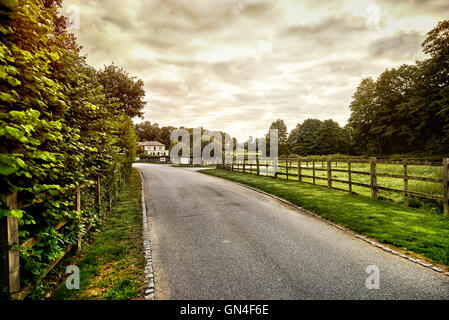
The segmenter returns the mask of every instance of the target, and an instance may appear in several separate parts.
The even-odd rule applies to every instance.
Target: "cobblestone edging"
[[[287,200],[281,198],[274,195],[247,185],[237,182],[219,177],[219,178],[239,185],[246,188],[250,189],[254,191],[268,196],[282,202],[287,205],[311,215],[335,227],[356,237],[387,252],[405,259],[420,265],[427,268],[431,269],[436,272],[443,274],[449,277],[449,272],[445,272],[440,268],[432,264],[406,255],[400,252],[394,250],[376,241],[374,241],[364,236],[358,234],[350,230],[339,225],[324,218],[317,214],[294,204]]]
[[[139,172],[142,183],[142,212],[143,234],[143,243],[145,255],[145,267],[144,271],[145,277],[145,300],[155,300],[155,294],[154,273],[152,261],[152,255],[150,243],[150,237],[148,220],[147,215],[145,198],[144,183],[143,177],[140,171]]]

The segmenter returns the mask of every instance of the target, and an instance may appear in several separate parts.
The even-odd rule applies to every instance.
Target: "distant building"
[[[167,156],[169,155],[169,151],[165,149],[165,145],[157,141],[142,141],[144,142],[139,142],[138,145],[142,147],[145,153],[145,154],[159,156]]]

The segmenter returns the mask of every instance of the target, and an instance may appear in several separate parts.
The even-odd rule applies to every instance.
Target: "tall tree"
[[[272,122],[269,128],[269,130],[273,129],[278,130],[278,151],[279,155],[287,155],[289,152],[289,150],[287,142],[288,136],[287,127],[285,123],[282,119],[277,119],[276,121]],[[269,131],[268,132],[266,136],[267,147],[267,151],[269,151],[270,145],[270,138]]]
[[[333,120],[329,119],[330,120],[324,120],[321,125],[317,134],[317,144],[319,147],[319,153],[323,155],[335,154],[340,153],[344,153],[342,130],[339,124]]]
[[[142,109],[143,109],[146,103],[144,100],[145,94],[144,85],[143,81],[133,76],[130,76],[129,73],[122,68],[115,65],[116,64],[112,64],[99,71],[99,81],[103,86],[107,94],[108,98],[116,99],[120,104],[118,108],[119,111],[124,111],[127,116],[132,117],[142,117],[143,115]]]
[[[302,124],[298,124],[295,129],[293,129],[289,136],[289,142],[294,153],[305,156],[310,155],[317,155],[321,153],[321,151],[318,139],[322,125],[321,121],[317,119],[306,119]]]
[[[354,130],[354,140],[356,151],[360,153],[371,154],[411,153],[420,154],[447,154],[449,146],[449,19],[441,22],[432,30],[428,34],[422,45],[424,52],[430,55],[429,59],[419,61],[414,65],[404,65],[396,69],[387,70],[380,75],[375,82],[371,78],[362,80],[354,96],[350,106],[351,112],[349,124]]]
[[[375,83],[372,78],[366,78],[362,80],[353,96],[353,100],[350,105],[351,115],[349,121],[350,126],[354,129],[354,143],[356,152],[360,153],[375,152],[381,152],[382,142],[379,133],[373,132],[371,129],[374,125],[376,121],[376,110],[375,97],[376,99]]]

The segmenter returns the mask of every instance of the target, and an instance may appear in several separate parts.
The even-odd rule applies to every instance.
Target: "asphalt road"
[[[166,165],[134,164],[143,173],[147,210],[151,225],[151,240],[155,273],[156,299],[449,299],[449,278],[434,271],[381,250],[308,214],[287,206],[272,198],[231,182],[199,173],[191,169],[170,167]],[[365,271],[370,264],[379,267],[379,289],[367,289],[365,282],[370,275]]]

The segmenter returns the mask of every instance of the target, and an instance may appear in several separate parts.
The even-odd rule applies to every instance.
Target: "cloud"
[[[413,31],[411,32],[400,32],[391,36],[382,37],[369,44],[368,51],[371,56],[375,58],[387,58],[393,61],[398,61],[411,60],[421,54],[421,44],[425,37],[426,36],[419,32]]]
[[[431,28],[444,18],[448,7],[447,0],[424,1],[340,0],[329,2],[314,0],[299,1],[289,0],[273,1],[267,0],[65,0],[65,6],[76,5],[80,10],[80,28],[76,33],[90,64],[98,68],[113,61],[145,81],[148,103],[145,112],[146,119],[164,125],[199,127],[223,130],[241,139],[248,136],[263,136],[271,122],[278,118],[284,119],[290,129],[307,118],[334,119],[343,124],[348,120],[351,97],[361,79],[368,76],[375,77],[384,70],[405,63],[411,63],[420,56],[420,43]],[[371,28],[367,22],[368,8],[375,3],[379,9],[379,28]]]

